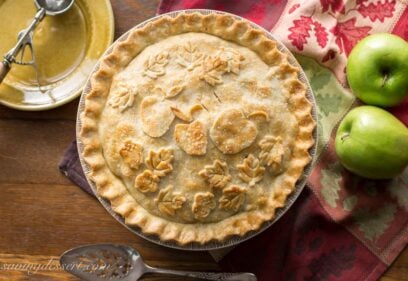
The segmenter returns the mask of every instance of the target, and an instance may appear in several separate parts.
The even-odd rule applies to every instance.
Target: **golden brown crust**
[[[131,30],[123,40],[115,43],[111,52],[101,59],[98,70],[94,72],[90,80],[91,88],[85,98],[85,108],[80,118],[82,126],[80,134],[80,138],[84,146],[82,157],[90,168],[89,178],[95,183],[99,195],[111,201],[113,210],[124,217],[126,224],[140,227],[145,234],[157,234],[163,241],[173,240],[182,245],[194,242],[203,244],[213,241],[222,241],[234,235],[244,235],[250,231],[259,229],[264,222],[273,219],[277,207],[284,207],[287,196],[293,192],[296,182],[301,176],[306,165],[312,160],[308,151],[314,144],[313,132],[315,123],[311,115],[312,106],[306,96],[306,86],[298,79],[299,69],[289,64],[287,55],[279,51],[276,42],[268,38],[260,31],[253,28],[248,22],[234,18],[230,15],[218,14],[205,15],[200,13],[181,13],[175,17],[163,16],[139,28]],[[147,46],[171,36],[188,32],[202,32],[218,36],[223,39],[232,41],[253,50],[266,64],[273,66],[274,74],[284,80],[285,95],[287,95],[290,109],[298,121],[298,132],[292,154],[293,158],[282,179],[281,189],[276,191],[271,198],[259,197],[262,207],[237,214],[215,223],[192,224],[177,223],[152,214],[139,205],[122,183],[118,181],[107,165],[104,158],[98,132],[100,116],[108,100],[109,90],[114,74],[123,69]],[[197,193],[193,207],[193,211],[198,218],[205,217],[212,209],[215,203],[209,193]],[[244,199],[244,190],[239,187],[235,187],[225,192],[222,202],[224,208],[239,210]],[[162,211],[173,215],[185,202],[179,198],[172,208],[161,206]],[[150,188],[142,190],[147,192],[157,189],[155,184],[159,177],[146,171],[151,177]],[[247,180],[246,165],[258,163],[253,154],[251,159],[242,164],[243,177]],[[152,132],[154,136],[161,135],[166,128]],[[146,75],[158,75],[153,72],[146,72]],[[255,113],[251,115],[263,115],[269,118],[266,114]],[[165,64],[165,58],[161,57],[160,62]],[[247,179],[253,183],[258,178]],[[140,180],[138,184],[147,182]],[[176,91],[168,95],[175,95]]]

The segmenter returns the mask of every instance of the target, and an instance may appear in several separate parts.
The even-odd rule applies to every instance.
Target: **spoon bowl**
[[[74,1],[75,0],[34,0],[35,6],[39,9],[44,9],[47,15],[53,16],[64,13],[65,12],[73,5]]]
[[[257,279],[255,275],[251,273],[224,273],[202,272],[183,271],[155,268],[145,264],[140,254],[134,249],[128,246],[109,244],[97,244],[78,247],[65,252],[61,255],[60,260],[61,267],[68,272],[84,280],[95,281],[115,280],[119,281],[136,281],[145,274],[149,273],[162,274],[191,277],[206,280],[229,281],[256,281]]]

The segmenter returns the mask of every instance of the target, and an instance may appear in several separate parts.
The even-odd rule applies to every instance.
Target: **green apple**
[[[360,106],[350,111],[341,122],[337,131],[335,142],[335,147],[338,158],[345,168],[356,174],[367,178],[376,179],[383,179],[392,178],[401,173],[408,164],[408,128],[390,113],[380,108],[372,106]]]
[[[395,35],[384,33],[381,33],[368,36],[359,42],[352,50],[349,56],[346,69],[348,82],[355,95],[367,104],[387,107],[396,105],[404,99],[408,94],[408,43],[401,38]]]

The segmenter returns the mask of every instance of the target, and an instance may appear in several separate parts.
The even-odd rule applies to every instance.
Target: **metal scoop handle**
[[[152,273],[158,274],[162,274],[178,276],[183,276],[188,277],[197,278],[205,280],[226,281],[258,281],[255,275],[251,273],[227,273],[205,272],[182,271],[166,269],[158,268],[147,266],[147,272]]]
[[[31,46],[31,39],[32,33],[35,28],[38,24],[44,17],[46,12],[44,8],[40,8],[37,12],[33,20],[28,27],[19,33],[18,40],[16,44],[10,51],[5,54],[3,62],[0,62],[0,84],[3,81],[10,69],[12,63],[15,63],[17,54],[28,44]]]

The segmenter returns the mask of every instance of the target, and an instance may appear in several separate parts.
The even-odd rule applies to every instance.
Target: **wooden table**
[[[0,106],[0,264],[19,265],[19,270],[0,270],[0,280],[78,280],[56,268],[58,256],[67,249],[84,244],[97,243],[119,243],[126,244],[138,249],[146,261],[152,265],[183,270],[219,270],[218,266],[207,253],[178,251],[160,247],[137,237],[114,220],[96,200],[74,185],[57,170],[58,163],[66,147],[75,138],[75,121],[78,99],[66,105],[54,110],[42,112],[20,112]],[[159,1],[155,0],[112,0],[116,18],[116,37],[136,24],[154,15]],[[406,249],[384,275],[381,281],[408,280],[408,249]],[[143,280],[180,280],[180,278],[147,277]],[[48,265],[48,270],[34,270],[37,264]],[[31,264],[30,274],[26,272]]]

